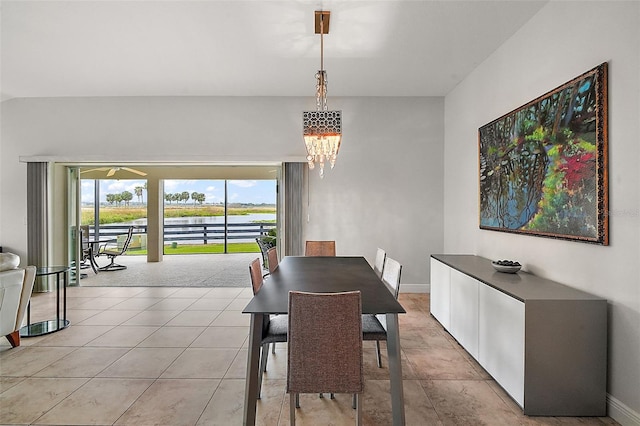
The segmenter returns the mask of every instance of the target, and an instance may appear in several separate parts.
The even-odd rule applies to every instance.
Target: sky
[[[276,180],[228,180],[228,203],[276,204]],[[224,180],[164,180],[164,193],[196,192],[205,193],[205,204],[224,202]],[[129,191],[134,195],[132,203],[138,202],[134,189],[138,186],[144,186],[145,180],[141,179],[137,180],[100,180],[100,202],[106,202],[106,194],[114,194]],[[81,197],[82,203],[94,203],[94,179],[81,179]],[[142,202],[147,202],[147,193],[143,190]],[[186,204],[192,204],[191,198]]]

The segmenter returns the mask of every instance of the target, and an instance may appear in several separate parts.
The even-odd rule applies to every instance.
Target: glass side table
[[[69,280],[68,272],[70,268],[67,266],[49,266],[47,267],[38,267],[36,271],[36,276],[41,276],[56,275],[56,319],[38,322],[31,324],[30,319],[30,300],[27,310],[27,324],[20,329],[20,337],[30,337],[39,336],[55,332],[63,329],[69,326],[70,322],[66,318],[66,291]],[[60,315],[60,292],[61,282],[63,290],[63,304],[62,319]]]

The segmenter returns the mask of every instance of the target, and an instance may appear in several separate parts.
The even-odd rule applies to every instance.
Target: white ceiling
[[[414,0],[374,1],[367,0],[315,1],[295,0],[273,1],[224,1],[212,0],[190,1],[53,1],[1,1],[1,51],[0,80],[2,100],[18,97],[117,96],[314,96],[316,71],[320,61],[320,37],[313,32],[314,10],[331,10],[330,34],[324,39],[329,96],[444,96],[549,1]]]

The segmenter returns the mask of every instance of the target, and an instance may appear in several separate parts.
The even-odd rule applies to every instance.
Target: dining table
[[[332,256],[322,257],[300,256],[286,256],[280,262],[276,270],[269,275],[264,284],[244,309],[243,313],[251,315],[245,390],[244,417],[243,425],[254,425],[256,420],[256,410],[258,394],[258,374],[264,315],[273,314],[287,314],[289,291],[299,291],[323,293],[353,291],[361,291],[362,314],[382,314],[386,316],[388,364],[389,367],[393,425],[405,425],[405,419],[398,314],[407,313],[373,270],[365,258],[356,256]]]

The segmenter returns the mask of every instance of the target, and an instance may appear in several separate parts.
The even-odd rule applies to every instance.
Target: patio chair
[[[382,368],[380,344],[381,340],[387,341],[386,318],[384,315],[378,315],[368,314],[362,316],[363,340],[371,341],[376,340],[376,354],[378,367]],[[394,259],[386,257],[385,264],[382,276],[382,280],[397,300],[398,296],[402,265]]]
[[[258,383],[258,400],[260,397],[263,373],[266,372],[269,344],[275,345],[276,342],[287,342],[288,324],[288,319],[287,315],[278,315],[276,316],[264,315],[263,324],[263,330],[261,344],[261,352]],[[249,267],[253,293],[254,295],[258,293],[262,286],[264,281],[261,271],[260,259],[258,257],[251,262]]]
[[[287,391],[290,395],[290,425],[295,426],[295,411],[299,406],[299,393],[347,393],[354,394],[356,410],[356,424],[361,425],[362,409],[360,395],[364,389],[361,314],[361,295],[359,291],[339,293],[313,293],[290,291],[289,296],[289,332],[287,374]]]
[[[132,238],[134,226],[130,226],[125,240],[122,245],[121,249],[112,250],[107,247],[109,246],[104,247],[99,251],[99,255],[106,255],[111,262],[107,265],[99,268],[100,271],[110,271],[123,270],[127,268],[127,266],[118,264],[115,263],[115,258],[119,256],[124,254],[128,248]]]
[[[262,238],[259,237],[255,239],[260,249],[262,257],[262,265],[265,270],[268,269],[268,260],[267,253],[270,248],[274,246],[264,241]]]
[[[81,269],[86,269],[91,266],[87,263],[91,254],[89,243],[90,230],[88,225],[81,225],[80,228],[81,257],[80,261],[80,265]]]
[[[305,256],[336,256],[336,252],[335,241],[311,241],[307,240],[305,246]]]

